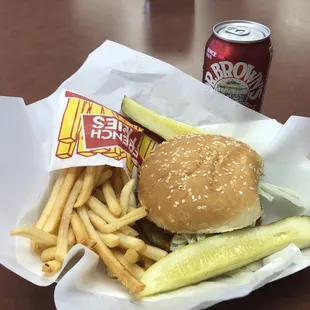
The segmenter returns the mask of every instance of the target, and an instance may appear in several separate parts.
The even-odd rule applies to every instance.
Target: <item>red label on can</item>
[[[271,60],[271,54],[272,48],[270,40],[252,44],[236,43],[227,42],[212,35],[206,45],[203,78],[203,82],[223,94],[237,102],[257,111],[260,111],[261,106],[263,99],[267,78]]]

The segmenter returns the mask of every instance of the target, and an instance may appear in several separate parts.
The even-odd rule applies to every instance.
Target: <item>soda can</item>
[[[212,87],[217,91],[242,104],[250,108],[259,112],[262,105],[272,58],[273,50],[270,38],[270,29],[264,25],[255,22],[242,20],[231,20],[216,24],[213,29],[213,33],[206,44],[204,58],[203,73],[202,82]]]

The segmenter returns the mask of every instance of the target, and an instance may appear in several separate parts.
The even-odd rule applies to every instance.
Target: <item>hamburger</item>
[[[175,137],[167,141],[162,142],[150,155],[145,161],[140,169],[138,195],[141,204],[145,205],[148,211],[148,220],[154,223],[159,229],[175,234],[197,235],[222,233],[239,229],[252,225],[261,217],[262,213],[259,196],[259,180],[263,170],[263,161],[260,155],[248,145],[233,138],[219,135],[207,134],[188,134]]]

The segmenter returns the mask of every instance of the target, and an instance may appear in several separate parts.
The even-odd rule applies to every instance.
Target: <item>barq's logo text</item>
[[[98,115],[82,114],[82,124],[85,148],[87,150],[94,150],[118,145],[133,156],[137,161],[139,158],[138,148],[141,140],[143,132],[132,128],[118,118],[114,116],[102,115]]]
[[[206,82],[212,87],[214,88],[219,81],[226,78],[235,78],[244,81],[248,85],[250,93],[249,98],[250,100],[254,100],[261,97],[263,93],[263,88],[264,82],[262,73],[255,71],[255,67],[253,65],[244,63],[245,62],[239,62],[234,65],[228,61],[222,61],[212,64],[210,67],[211,70],[206,72],[205,77]]]

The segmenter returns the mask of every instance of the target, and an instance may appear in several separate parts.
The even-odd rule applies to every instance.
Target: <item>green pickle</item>
[[[185,124],[161,115],[137,103],[128,97],[124,97],[121,108],[123,113],[130,117],[132,120],[153,132],[162,137],[163,139],[168,140],[176,136],[186,134],[196,134],[207,133],[203,131],[196,127]]]
[[[305,248],[310,246],[310,217],[306,216],[292,216],[264,226],[244,229],[212,236],[201,241],[188,245],[173,252],[150,267],[144,274],[141,280],[147,287],[139,294],[143,297],[174,290],[178,288],[197,283],[226,273],[239,268],[266,257],[279,251],[292,243],[301,249]]]

